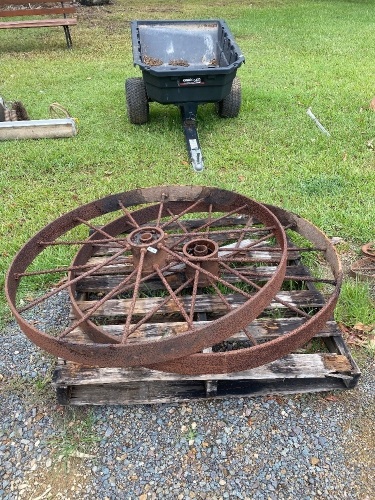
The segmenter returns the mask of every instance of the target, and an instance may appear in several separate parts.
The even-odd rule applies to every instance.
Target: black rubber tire
[[[130,122],[138,125],[143,124],[147,122],[149,117],[149,105],[145,85],[142,78],[131,78],[127,79],[125,83],[125,87],[127,111]]]
[[[238,116],[240,110],[241,104],[241,86],[239,78],[235,77],[233,81],[230,93],[222,100],[216,103],[217,111],[220,117],[227,118],[233,118]]]

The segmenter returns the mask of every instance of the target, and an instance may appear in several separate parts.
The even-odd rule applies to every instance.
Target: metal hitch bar
[[[196,125],[197,123],[196,117],[197,113],[198,104],[194,102],[189,102],[179,106],[180,108],[182,123],[188,152],[193,169],[197,172],[202,172],[204,168],[204,164]]]

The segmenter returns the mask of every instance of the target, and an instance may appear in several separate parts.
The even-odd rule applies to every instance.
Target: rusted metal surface
[[[194,239],[184,245],[183,250],[184,257],[202,269],[200,270],[187,265],[186,270],[186,277],[196,278],[195,277],[198,272],[197,285],[201,287],[210,286],[212,282],[217,281],[211,279],[210,276],[213,275],[219,278],[219,260],[215,260],[218,258],[219,246],[215,241],[208,239]],[[211,274],[204,274],[204,270]]]
[[[371,242],[362,246],[362,252],[365,256],[375,260],[375,243],[371,243]]]
[[[275,360],[289,353],[303,345],[325,326],[326,322],[332,319],[333,312],[339,296],[343,275],[340,261],[334,247],[329,240],[316,226],[297,215],[277,207],[267,206],[279,219],[285,225],[291,226],[295,231],[320,249],[324,249],[324,257],[335,280],[329,280],[334,287],[324,305],[316,312],[305,318],[304,323],[298,327],[284,335],[268,342],[241,349],[224,352],[197,353],[187,357],[174,360],[168,363],[148,365],[148,368],[183,374],[212,374],[238,372],[257,367]],[[275,302],[280,301],[276,295]]]
[[[141,274],[146,275],[152,273],[155,265],[160,266],[165,266],[167,262],[167,255],[161,247],[163,245],[165,238],[165,234],[161,229],[153,227],[145,227],[139,228],[131,232],[127,239],[130,246],[133,259],[134,268],[141,267]]]
[[[16,256],[7,274],[6,293],[11,309],[22,329],[33,342],[55,355],[79,363],[100,366],[139,366],[154,363],[164,363],[190,355],[223,341],[233,333],[233,327],[243,329],[267,307],[283,282],[287,259],[286,236],[281,224],[271,211],[255,201],[235,193],[219,189],[199,186],[174,186],[143,189],[113,195],[80,207],[52,222],[31,239]],[[50,292],[24,307],[17,307],[17,291],[20,281],[27,278],[28,268],[45,249],[51,249],[72,243],[80,248],[71,265],[66,266],[67,278]],[[117,258],[124,255],[133,258],[133,270],[115,287],[86,310],[82,310],[76,296],[76,287],[80,280],[115,262]],[[68,328],[54,336],[39,330],[22,313],[64,289],[69,290],[76,321]],[[277,247],[276,267],[271,276],[260,286],[243,277],[242,281],[247,287],[239,287],[223,278],[221,262],[232,265],[234,269],[250,259],[246,256],[257,251],[257,246],[265,244]],[[138,343],[128,341],[142,325],[172,305],[187,326],[186,330],[176,336],[169,336],[156,342]],[[121,338],[111,335],[94,322],[95,313],[121,294],[128,296],[128,308]],[[210,289],[206,294],[213,295],[224,303],[227,310],[219,318],[197,327],[195,306],[202,295],[197,293],[203,286]],[[158,281],[163,293],[155,306],[138,317],[140,297],[154,279]],[[101,243],[115,246],[115,252],[101,264],[91,266],[87,265],[97,245]],[[88,346],[69,341],[69,333],[79,325],[94,342]],[[233,308],[222,299],[221,286],[242,297],[242,301]],[[185,280],[175,288],[169,285],[170,275],[182,269],[185,273]],[[74,229],[83,227],[92,229],[93,234],[81,240],[70,237]],[[100,228],[93,219],[113,212],[118,217]],[[185,222],[185,215],[199,213],[199,218],[189,227]],[[232,217],[237,218],[235,227],[224,225]],[[211,238],[218,238],[229,243],[220,246]],[[53,275],[60,266],[49,270]],[[255,258],[252,262],[262,262],[262,258]],[[131,211],[129,207],[145,207]],[[49,271],[40,268],[41,275]]]
[[[237,372],[263,365],[284,356],[307,342],[331,319],[342,281],[341,265],[334,247],[323,233],[308,221],[279,207],[265,206],[238,194],[220,189],[197,186],[173,186],[141,189],[110,196],[83,206],[59,218],[44,228],[27,243],[16,256],[7,274],[6,293],[12,311],[23,331],[35,344],[55,355],[82,364],[106,367],[146,366],[154,369],[192,375]],[[26,312],[62,290],[68,290],[75,319],[69,327],[53,335],[37,329],[34,323],[28,321]],[[258,344],[247,327],[268,307],[282,307],[301,320],[297,327],[283,335]],[[40,275],[61,273],[62,278],[53,289],[27,305],[17,305],[17,290],[21,281]],[[307,288],[317,283],[329,288],[324,304],[299,307],[279,291],[289,280]],[[301,274],[285,275],[288,260],[303,252],[319,252],[319,261],[324,261],[330,276],[322,278]],[[87,301],[80,300],[79,284],[119,265],[120,260],[123,271],[117,283]],[[117,303],[121,304],[116,325],[121,324],[121,335],[111,333],[100,320]],[[57,250],[56,266],[49,269],[30,269],[45,250],[51,252]],[[233,334],[244,331],[249,345],[223,350],[219,347]],[[164,335],[144,340],[142,330],[154,324],[165,325]],[[67,266],[61,266],[59,246],[78,248],[75,257],[68,259]],[[90,345],[71,341],[70,334],[78,327],[90,337]],[[305,242],[288,246],[287,240],[295,233]],[[113,220],[102,225],[99,217],[113,213]],[[76,237],[79,230],[86,235],[82,238]],[[103,249],[103,258],[95,257]],[[265,272],[256,271],[264,264]]]

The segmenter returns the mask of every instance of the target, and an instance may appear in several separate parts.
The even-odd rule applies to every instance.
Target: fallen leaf
[[[318,465],[320,461],[319,460],[317,457],[312,457],[310,461],[313,466],[314,466]]]
[[[366,326],[363,323],[359,322],[357,323],[353,326],[353,329],[360,331],[365,331]]]
[[[374,325],[366,325],[362,323],[358,323],[354,325],[353,329],[363,332],[369,333],[370,332],[374,329]]]
[[[327,401],[333,402],[337,402],[339,400],[336,396],[332,395],[329,395],[324,398]]]
[[[266,402],[267,401],[275,401],[280,405],[282,405],[284,403],[284,399],[280,396],[276,395],[269,395],[264,398]]]

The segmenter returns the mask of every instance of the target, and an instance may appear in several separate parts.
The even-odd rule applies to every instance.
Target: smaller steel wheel
[[[125,85],[127,111],[130,122],[138,125],[146,123],[148,121],[149,113],[149,107],[147,95],[145,85],[142,78],[130,78],[126,80]]]
[[[230,93],[222,100],[216,103],[217,111],[220,117],[227,118],[233,118],[238,116],[240,110],[241,104],[241,86],[239,78],[235,77],[232,83],[232,87]]]

